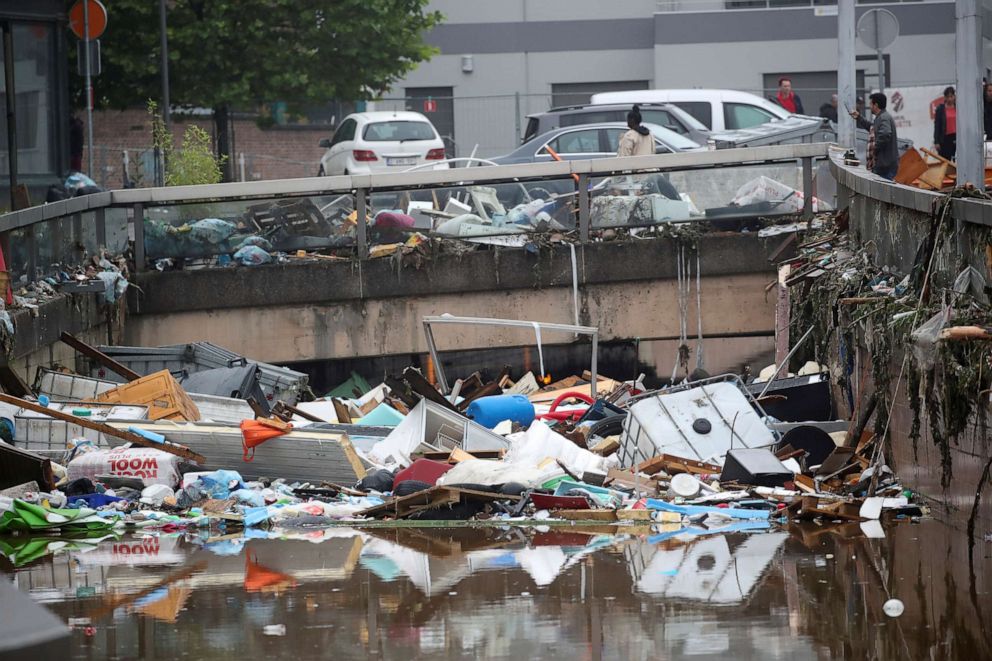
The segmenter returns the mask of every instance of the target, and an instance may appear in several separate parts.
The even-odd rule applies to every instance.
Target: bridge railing
[[[187,260],[188,265],[224,263],[243,246],[257,244],[265,250],[293,255],[331,248],[341,256],[363,259],[380,254],[382,245],[406,240],[412,228],[428,235],[521,246],[536,234],[572,231],[582,243],[591,240],[599,230],[709,220],[719,227],[731,227],[742,218],[801,212],[808,218],[814,211],[814,162],[827,158],[829,144],[817,143],[615,158],[390,173],[109,191],[39,206],[0,216],[0,237],[13,283],[28,282],[81,262],[103,248],[115,254],[132,248],[135,267],[139,272],[170,258]],[[764,203],[748,203],[748,195],[731,204],[744,185],[765,186]],[[379,214],[390,209],[412,213],[416,227],[405,226],[404,220]],[[781,195],[780,204],[767,202],[768,195]],[[250,248],[241,253],[250,262]]]

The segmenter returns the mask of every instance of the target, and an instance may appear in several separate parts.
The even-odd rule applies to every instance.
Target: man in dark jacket
[[[956,96],[954,87],[947,87],[944,91],[944,103],[937,106],[934,117],[934,146],[940,155],[949,160],[954,160],[956,151]]]
[[[983,90],[984,126],[985,140],[992,140],[992,83],[983,83]]]
[[[831,97],[830,102],[822,104],[819,111],[819,115],[835,123],[838,121],[838,95],[834,94]]]
[[[791,80],[787,77],[781,77],[778,82],[779,83],[778,92],[776,96],[770,98],[771,101],[783,107],[791,114],[805,114],[802,102],[799,96],[792,91]]]
[[[895,123],[891,115],[886,111],[887,97],[881,93],[870,94],[870,108],[874,116],[873,122],[869,137],[869,146],[867,160],[867,166],[872,172],[885,179],[893,180],[898,170],[899,158],[897,136]]]

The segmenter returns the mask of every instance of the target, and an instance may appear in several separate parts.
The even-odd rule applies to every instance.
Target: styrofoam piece
[[[671,477],[670,490],[673,495],[685,498],[693,498],[697,496],[701,488],[698,479],[687,473],[681,473]]]
[[[865,499],[859,511],[859,516],[869,520],[875,520],[879,519],[883,508],[883,503],[885,499],[880,497],[870,497]]]
[[[617,463],[615,459],[602,457],[579,447],[571,441],[550,429],[545,423],[534,422],[527,431],[507,436],[513,443],[505,458],[509,462],[521,463],[533,466],[540,466],[548,460],[562,460],[574,474],[579,475],[587,471],[606,472]]]

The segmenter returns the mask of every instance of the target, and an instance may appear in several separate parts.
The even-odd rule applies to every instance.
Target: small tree
[[[159,162],[165,164],[164,182],[166,186],[174,186],[219,183],[222,179],[222,166],[227,156],[214,157],[211,136],[199,126],[191,125],[185,129],[180,151],[175,150],[172,136],[165,126],[156,102],[149,100],[147,104],[147,110],[151,118],[152,126],[152,142]]]

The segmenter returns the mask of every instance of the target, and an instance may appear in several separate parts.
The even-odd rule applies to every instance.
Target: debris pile
[[[163,360],[183,360],[204,368],[204,356],[225,356],[224,349],[203,343],[182,348],[93,348],[71,338],[70,343],[94,361],[94,370],[112,371],[124,384],[66,372],[42,371],[29,398],[0,395],[0,411],[10,444],[0,446],[5,459],[0,486],[0,534],[56,530],[108,534],[136,528],[320,528],[347,521],[350,525],[398,525],[401,520],[485,521],[522,525],[585,521],[632,525],[663,525],[667,531],[760,530],[802,519],[863,522],[866,535],[883,534],[877,522],[884,517],[916,517],[923,513],[887,466],[880,434],[865,430],[863,421],[832,421],[829,401],[821,365],[807,366],[800,384],[770,368],[761,382],[748,383],[734,374],[680,382],[659,390],[645,390],[642,378],[618,382],[590,372],[549,383],[548,375],[529,372],[514,381],[506,367],[491,381],[478,372],[456,381],[449,390],[442,374],[437,385],[413,367],[373,388],[357,373],[323,399],[296,385],[299,398],[263,405],[256,397],[266,372],[285,381],[291,371],[250,362],[252,386],[236,391],[245,399],[185,390],[205,380],[177,382]],[[776,417],[764,405],[778,405]]]

